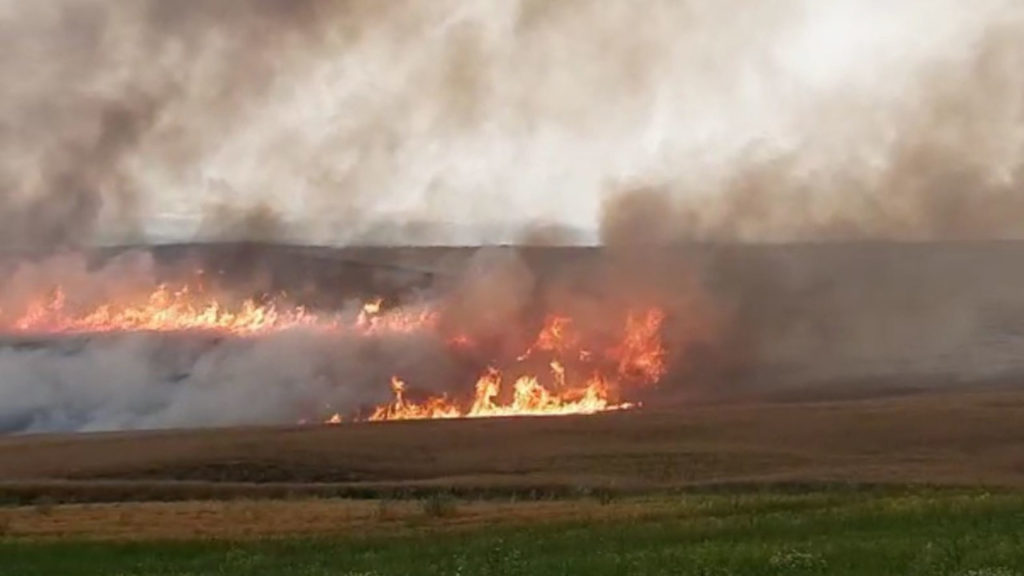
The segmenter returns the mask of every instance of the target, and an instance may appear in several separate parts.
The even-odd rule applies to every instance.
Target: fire
[[[383,310],[383,300],[378,298],[364,304],[357,318],[355,325],[362,332],[366,334],[395,333],[410,333],[428,328],[432,328],[437,324],[439,317],[438,313],[432,309],[426,308],[411,312],[400,309],[391,311],[385,314]]]
[[[610,348],[603,361],[597,361],[588,349],[579,348],[583,339],[572,330],[572,319],[558,316],[549,317],[533,346],[515,360],[521,365],[540,350],[558,356],[549,362],[550,376],[546,385],[537,374],[524,373],[515,378],[510,388],[505,387],[506,376],[501,370],[491,367],[477,380],[472,400],[460,403],[443,396],[432,396],[419,403],[408,400],[406,383],[397,377],[392,380],[393,402],[375,409],[369,417],[369,421],[457,418],[478,418],[512,416],[544,416],[594,413],[632,408],[636,405],[620,399],[623,386],[649,385],[660,380],[666,372],[665,360],[666,352],[659,337],[665,315],[659,308],[628,313],[622,341]],[[571,359],[579,370],[590,370],[589,375],[580,379],[571,379],[565,363],[559,357]],[[609,366],[611,375],[601,370]]]
[[[397,377],[393,377],[391,384],[395,398],[394,403],[377,408],[369,419],[373,421],[388,420],[407,420],[457,418],[462,416],[456,407],[450,405],[444,397],[434,397],[420,404],[408,402],[405,398],[406,383]]]
[[[518,360],[523,361],[529,358],[537,351],[546,352],[564,352],[577,346],[579,342],[579,336],[575,333],[572,318],[556,315],[549,315],[545,324],[538,335],[534,344],[519,356]],[[581,355],[586,355],[586,350],[580,350]]]
[[[70,306],[68,296],[62,288],[56,288],[51,296],[31,301],[22,313],[11,317],[0,314],[0,331],[10,334],[65,334],[151,332],[214,332],[243,337],[264,335],[301,328],[329,331],[351,330],[367,335],[391,333],[409,333],[430,328],[437,320],[437,313],[426,307],[413,311],[384,311],[380,299],[365,303],[354,322],[346,323],[336,314],[313,314],[303,307],[285,304],[280,298],[261,303],[251,298],[235,304],[219,300],[201,289],[187,285],[173,289],[164,284],[133,302],[105,303],[89,307]]]
[[[85,333],[212,331],[243,335],[256,335],[303,326],[317,326],[326,327],[330,324],[310,314],[302,307],[283,307],[275,302],[260,304],[250,298],[235,306],[229,306],[186,285],[176,290],[162,284],[138,303],[111,304],[107,303],[83,310],[73,310],[68,304],[68,297],[62,289],[56,289],[51,297],[31,302],[23,314],[5,323],[6,331],[18,333],[57,333],[62,334]]]
[[[432,397],[420,404],[409,402],[405,396],[406,390],[405,383],[396,377],[391,381],[395,397],[394,402],[377,408],[367,420],[371,421],[473,418],[520,416],[546,416],[580,414],[592,414],[605,411],[628,409],[634,405],[626,403],[613,403],[609,401],[609,390],[607,384],[598,376],[587,382],[579,389],[567,394],[544,387],[534,376],[522,376],[513,383],[511,399],[506,403],[497,400],[502,391],[502,375],[497,369],[491,368],[477,381],[473,402],[467,410],[444,397]]]
[[[632,312],[628,315],[624,341],[617,347],[610,351],[610,356],[618,359],[618,371],[621,377],[629,377],[647,383],[658,382],[665,375],[665,350],[660,341],[660,331],[665,318],[664,312],[659,309],[649,309],[641,313]]]
[[[204,331],[239,337],[256,337],[298,328],[371,337],[424,332],[437,335],[452,355],[490,360],[491,367],[466,383],[466,395],[425,395],[409,386],[401,375],[391,379],[392,400],[361,415],[334,413],[325,422],[373,421],[585,414],[633,408],[629,393],[659,382],[666,374],[666,351],[660,338],[666,313],[655,307],[622,311],[621,331],[614,335],[589,333],[567,315],[550,314],[522,354],[505,358],[478,358],[488,350],[488,344],[441,322],[441,311],[430,306],[388,308],[383,299],[372,299],[347,318],[339,313],[315,313],[284,301],[284,297],[236,302],[221,300],[198,287],[186,285],[176,288],[162,285],[134,300],[87,306],[58,287],[52,294],[29,303],[19,315],[0,315],[0,332],[37,335],[59,334]]]

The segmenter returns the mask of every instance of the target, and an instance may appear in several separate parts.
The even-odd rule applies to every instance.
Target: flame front
[[[162,284],[137,304],[104,304],[76,311],[69,309],[65,292],[58,287],[51,297],[31,302],[23,314],[5,322],[6,331],[18,333],[57,334],[129,332],[162,332],[213,331],[241,335],[257,335],[302,326],[330,327],[333,323],[309,314],[303,307],[281,307],[276,301],[260,305],[253,299],[246,300],[235,306],[229,306],[186,285],[176,290]]]
[[[365,303],[354,321],[346,322],[338,314],[315,314],[300,306],[286,304],[279,298],[260,303],[253,299],[247,299],[236,304],[230,304],[189,285],[173,289],[164,284],[133,302],[105,303],[93,306],[70,306],[65,291],[58,286],[49,297],[36,299],[28,304],[23,312],[14,316],[0,315],[0,331],[9,334],[89,334],[147,332],[213,332],[242,337],[263,335],[301,328],[328,331],[350,330],[364,334],[409,333],[429,328],[437,321],[437,314],[428,308],[411,311],[402,310],[383,312],[381,299]]]
[[[529,346],[509,363],[493,358],[492,366],[479,375],[471,392],[463,396],[416,394],[398,374],[391,380],[392,401],[359,416],[331,415],[325,422],[371,421],[587,414],[632,408],[628,393],[661,381],[666,371],[666,351],[660,339],[665,312],[654,307],[631,310],[624,314],[621,331],[613,337],[594,338],[567,316],[550,314]],[[230,305],[197,288],[186,285],[176,289],[163,285],[133,302],[105,303],[91,307],[70,303],[68,295],[58,287],[50,296],[30,302],[19,315],[9,316],[0,313],[0,333],[36,335],[57,334],[155,332],[215,332],[237,337],[256,337],[298,328],[330,332],[342,332],[373,338],[417,332],[436,333],[441,329],[440,312],[429,306],[385,310],[384,300],[372,299],[347,321],[339,314],[313,313],[302,307],[284,304],[283,299],[246,300]],[[456,331],[442,337],[451,354],[481,354],[482,347],[470,335]]]
[[[588,349],[582,348],[582,338],[573,329],[572,319],[560,316],[549,316],[535,343],[515,361],[521,365],[538,353],[547,353],[556,357],[549,362],[550,375],[546,386],[539,375],[528,373],[517,375],[510,388],[503,387],[506,378],[501,370],[491,367],[477,380],[471,401],[461,403],[444,396],[430,396],[418,403],[408,400],[406,383],[397,377],[391,382],[395,401],[375,409],[369,417],[369,421],[524,416],[547,416],[594,413],[628,409],[636,406],[621,399],[623,388],[650,385],[660,380],[665,375],[665,351],[660,336],[664,315],[660,309],[653,308],[628,314],[621,342],[610,348],[603,358],[597,359]],[[578,371],[590,374],[578,380],[570,378],[564,362],[571,359]],[[611,375],[601,369],[606,366],[613,366]]]

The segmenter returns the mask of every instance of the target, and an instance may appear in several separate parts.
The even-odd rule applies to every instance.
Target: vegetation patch
[[[76,539],[38,539],[19,536],[17,518],[0,547],[6,573],[33,576],[56,574],[71,576],[125,575],[135,576],[231,574],[246,575],[516,575],[802,575],[857,575],[1024,576],[1024,494],[973,492],[926,492],[896,495],[824,492],[803,495],[768,493],[698,495],[592,504],[591,508],[538,508],[526,515],[517,503],[476,524],[471,520],[482,512],[475,504],[460,502],[453,510],[446,499],[422,500],[420,509],[410,503],[389,503],[385,519],[370,502],[360,529],[334,534],[279,537],[159,540],[135,542],[88,542]],[[252,522],[272,523],[287,514],[252,513]],[[498,522],[493,519],[520,514],[518,521]]]

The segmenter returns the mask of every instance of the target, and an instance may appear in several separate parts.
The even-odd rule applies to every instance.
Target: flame
[[[162,284],[137,304],[102,304],[83,311],[71,311],[65,292],[58,287],[50,298],[31,302],[24,313],[6,324],[6,331],[25,333],[81,333],[215,331],[243,335],[254,335],[303,326],[329,325],[299,306],[283,307],[276,302],[260,304],[250,298],[235,306],[229,306],[211,297],[196,292],[187,285],[175,290]]]
[[[660,338],[665,314],[659,307],[626,311],[621,334],[611,342],[607,334],[597,338],[581,329],[570,316],[550,314],[527,349],[510,363],[492,359],[492,366],[479,375],[469,395],[455,397],[417,394],[398,374],[391,381],[392,401],[374,408],[366,417],[333,414],[325,421],[334,424],[356,420],[370,421],[587,414],[635,407],[627,398],[631,391],[660,382],[666,372],[666,351]],[[373,336],[429,331],[435,334],[443,329],[438,310],[429,306],[387,309],[383,299],[373,299],[362,305],[354,319],[345,320],[338,314],[318,314],[284,302],[284,297],[258,301],[251,299],[235,304],[218,299],[197,287],[186,285],[175,289],[163,284],[134,302],[105,303],[87,308],[76,302],[62,289],[28,304],[21,314],[9,318],[0,314],[0,332],[32,334],[211,331],[241,337],[257,336],[299,328]],[[479,354],[488,347],[479,345],[470,335],[456,331],[439,335],[454,354]]]
[[[57,287],[49,297],[39,298],[29,303],[22,314],[10,318],[0,315],[0,332],[19,334],[68,334],[134,332],[214,332],[240,336],[256,336],[300,328],[333,331],[349,329],[368,335],[414,332],[431,328],[437,321],[437,312],[425,307],[410,311],[402,310],[384,311],[382,299],[375,299],[363,305],[354,323],[348,325],[336,314],[314,314],[299,306],[286,305],[281,299],[272,299],[262,304],[251,298],[234,305],[220,300],[188,284],[175,289],[162,285],[135,302],[106,303],[90,307],[71,307],[64,289]]]
[[[434,397],[420,404],[409,402],[405,399],[406,383],[397,377],[392,377],[391,385],[395,398],[393,403],[377,408],[369,419],[373,421],[388,420],[408,420],[457,418],[461,416],[457,408],[448,404],[447,400],[443,397]]]
[[[368,421],[453,418],[476,418],[518,416],[544,416],[594,413],[632,408],[637,405],[619,399],[622,386],[654,384],[666,373],[665,352],[660,335],[665,315],[660,309],[653,308],[640,312],[631,311],[627,316],[621,343],[609,349],[603,363],[611,366],[614,376],[610,376],[594,365],[589,377],[576,382],[571,379],[565,363],[556,357],[548,363],[551,374],[550,383],[545,385],[537,375],[525,374],[518,376],[508,390],[503,386],[506,378],[501,370],[491,367],[477,380],[472,401],[460,403],[443,396],[432,396],[420,403],[412,402],[406,397],[407,389],[405,382],[395,376],[392,381],[393,402],[375,409]],[[597,363],[589,349],[579,348],[582,338],[572,330],[572,320],[564,317],[552,316],[546,322],[534,344],[516,360],[520,365],[540,350],[575,359],[582,369]]]
[[[532,346],[517,359],[523,361],[529,358],[539,351],[544,352],[557,352],[562,353],[577,346],[579,342],[579,337],[575,332],[572,319],[568,317],[556,315],[549,315],[546,319],[545,323]]]
[[[421,330],[435,327],[439,320],[439,313],[426,307],[412,312],[399,309],[383,313],[383,299],[378,298],[364,304],[358,316],[355,324],[358,330],[366,334],[397,333],[410,333]]]
[[[666,349],[661,345],[660,332],[666,315],[659,309],[648,309],[642,313],[630,312],[627,318],[625,337],[620,345],[610,351],[609,355],[618,359],[618,371],[620,376],[648,383],[658,382],[665,374],[666,368],[665,359]]]

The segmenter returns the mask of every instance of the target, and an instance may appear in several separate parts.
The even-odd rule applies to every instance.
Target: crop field
[[[4,522],[13,535],[0,544],[5,573],[24,575],[192,575],[223,574],[354,575],[463,574],[495,575],[602,574],[889,574],[1012,575],[1024,571],[1024,533],[1020,530],[1024,496],[976,491],[920,491],[814,492],[797,495],[773,493],[685,496],[605,502],[492,504],[426,500],[419,504],[324,502],[122,505],[8,511]]]
[[[314,427],[10,437],[0,441],[1,555],[6,573],[23,575],[378,574],[1021,574],[1024,566],[1024,428],[1024,395],[1012,390],[991,389],[854,400],[736,403],[586,417],[390,423]]]
[[[788,401],[682,406],[660,411],[647,410],[582,417],[489,419],[485,420],[371,423],[350,425],[0,437],[0,492],[7,500],[44,495],[60,500],[132,499],[131,489],[139,490],[139,499],[201,498],[204,488],[218,498],[237,490],[241,496],[286,495],[283,491],[321,490],[316,495],[372,496],[380,492],[448,489],[474,496],[548,490],[559,494],[579,488],[642,492],[725,484],[818,483],[901,484],[1018,487],[1024,482],[1024,395],[1008,388],[825,402]]]

